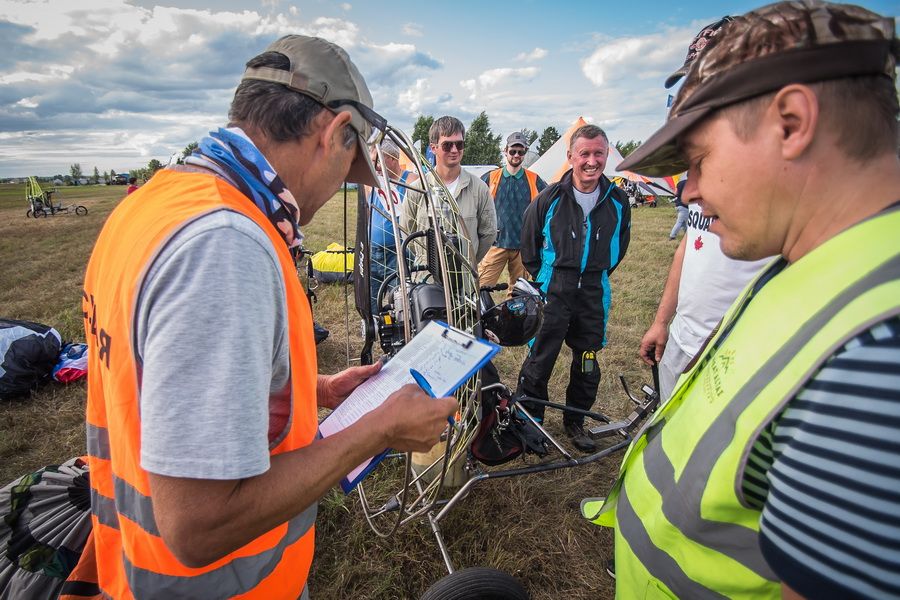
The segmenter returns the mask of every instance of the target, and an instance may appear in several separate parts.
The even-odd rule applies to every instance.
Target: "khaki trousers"
[[[494,246],[490,248],[479,265],[479,284],[483,287],[496,285],[504,268],[508,267],[509,281],[509,287],[508,294],[511,294],[513,286],[519,277],[525,277],[525,269],[522,262],[519,249],[505,249]]]

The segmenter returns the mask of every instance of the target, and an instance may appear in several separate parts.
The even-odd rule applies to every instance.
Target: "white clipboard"
[[[319,434],[324,438],[343,430],[351,425],[364,415],[382,404],[390,394],[406,384],[415,382],[409,371],[414,368],[425,377],[437,398],[451,395],[492,358],[501,349],[497,345],[470,335],[439,321],[432,321],[415,336],[374,376],[363,383],[330,414],[319,424]],[[348,494],[384,457],[391,449],[386,449],[382,453],[365,461],[341,480],[341,488]]]

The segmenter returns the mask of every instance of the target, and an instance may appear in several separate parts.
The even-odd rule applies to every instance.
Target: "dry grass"
[[[602,495],[611,484],[618,465],[618,455],[603,463],[555,472],[480,483],[447,517],[441,527],[456,567],[489,566],[517,575],[535,599],[613,597],[613,583],[602,570],[603,562],[611,553],[611,534],[580,519],[577,508],[582,497]],[[23,186],[0,186],[0,316],[38,321],[56,327],[67,340],[83,341],[80,309],[81,277],[94,240],[107,215],[124,194],[123,187],[65,188],[59,196],[63,204],[77,200],[91,210],[87,216],[62,215],[42,220],[26,219]],[[354,598],[376,599],[415,598],[446,572],[432,534],[424,522],[408,526],[391,539],[380,539],[369,531],[355,497],[332,491],[322,500],[318,519],[317,550],[310,586],[315,597],[323,599]],[[633,387],[650,379],[649,371],[636,359],[637,345],[656,308],[674,248],[666,235],[675,217],[672,208],[635,209],[631,247],[620,269],[612,276],[613,304],[608,333],[609,345],[599,356],[603,376],[595,409],[619,418],[631,410],[617,380],[621,372]],[[83,414],[86,386],[50,384],[27,400],[0,403],[0,484],[47,464],[54,464],[84,452]],[[330,338],[318,347],[320,371],[333,373],[346,365],[345,305],[350,305],[350,356],[359,349],[359,319],[341,286],[320,286],[314,311],[316,320],[331,331]],[[305,230],[307,247],[315,250],[343,237],[343,199],[339,193]],[[525,348],[504,349],[496,361],[505,382],[513,382],[525,354]],[[563,399],[570,356],[565,348],[550,381],[551,397]],[[559,424],[550,420],[551,431],[559,431]],[[350,236],[355,224],[351,209]]]

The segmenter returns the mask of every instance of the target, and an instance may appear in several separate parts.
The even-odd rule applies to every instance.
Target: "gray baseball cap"
[[[690,63],[685,80],[676,97],[665,124],[618,166],[617,171],[630,171],[649,176],[664,176],[684,171],[689,167],[678,147],[679,138],[718,109],[777,90],[792,83],[811,83],[854,76],[883,75],[895,81],[895,68],[900,48],[895,35],[894,19],[882,16],[858,6],[823,2],[819,0],[797,0],[769,5],[728,21]]]
[[[520,131],[516,131],[509,135],[507,139],[507,147],[515,145],[520,145],[528,149],[529,144],[524,134]]]
[[[293,90],[312,98],[334,112],[347,111],[352,115],[350,124],[358,134],[359,149],[347,176],[347,181],[377,187],[377,179],[368,147],[386,127],[386,120],[372,109],[373,101],[364,79],[345,51],[339,46],[321,38],[298,35],[288,35],[279,39],[266,48],[266,52],[277,52],[286,56],[290,61],[289,71],[267,67],[246,68],[242,79],[249,79],[280,83]]]
[[[400,150],[396,143],[386,137],[381,143],[382,152],[387,156],[390,156],[399,160],[400,156]]]

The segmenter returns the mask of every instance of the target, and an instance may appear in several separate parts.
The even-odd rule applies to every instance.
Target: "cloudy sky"
[[[0,0],[0,177],[68,173],[70,164],[79,163],[85,173],[113,169],[120,173],[156,158],[162,162],[225,121],[228,106],[246,61],[283,34],[294,33],[322,36],[343,46],[363,73],[374,96],[376,110],[410,133],[416,116],[452,114],[467,124],[481,111],[487,111],[493,131],[505,135],[524,126],[539,131],[551,125],[562,131],[579,115],[606,128],[612,140],[644,139],[664,120],[667,93],[661,82],[681,64],[692,36],[703,26],[727,13],[736,15],[759,6],[759,1],[727,0],[720,2],[604,1],[432,2],[184,0],[160,4],[147,0]],[[897,0],[862,0],[862,5],[884,14],[897,14]]]

